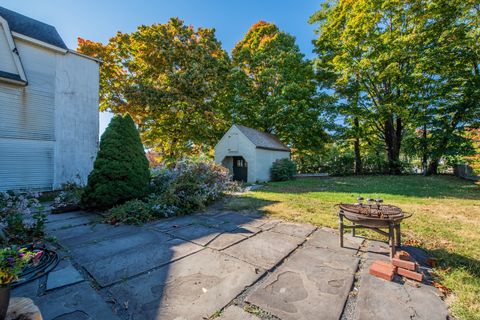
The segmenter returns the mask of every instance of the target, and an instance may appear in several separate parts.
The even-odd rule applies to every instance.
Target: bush
[[[80,204],[82,196],[84,192],[84,188],[73,182],[68,182],[70,183],[63,184],[61,188],[63,190],[54,198],[54,202],[52,206],[52,213],[56,213],[63,212],[70,209],[76,210]]]
[[[135,199],[126,202],[120,205],[114,207],[109,210],[106,222],[113,224],[123,223],[130,224],[141,224],[150,220],[153,218],[150,208],[148,204],[141,200]]]
[[[112,223],[118,223],[137,224],[164,217],[168,217],[187,214],[199,209],[202,209],[210,203],[221,197],[225,192],[237,190],[237,184],[231,181],[228,170],[212,161],[198,160],[187,159],[177,163],[173,170],[163,169],[155,171],[152,175],[151,188],[152,194],[142,200],[132,200],[111,209],[108,213],[107,222]]]
[[[2,192],[0,195],[0,235],[2,244],[17,244],[19,245],[29,243],[44,236],[44,227],[46,216],[43,211],[43,208],[38,199],[40,195],[39,193],[31,192],[22,193],[18,192]]]
[[[152,175],[150,183],[151,188],[151,192],[157,194],[161,194],[165,192],[169,187],[173,181],[175,177],[176,176],[174,171],[166,168],[158,168],[153,170],[152,171]]]
[[[292,179],[293,177],[296,173],[296,166],[294,162],[289,159],[284,158],[286,159],[280,159],[275,161],[272,166],[271,171],[271,177],[273,181],[284,181]]]
[[[113,117],[109,125],[102,136],[98,153],[94,164],[94,168],[88,178],[88,183],[82,198],[82,203],[85,207],[90,208],[106,209],[125,202],[129,200],[144,197],[148,192],[150,175],[148,163],[138,132],[132,119],[129,115],[123,117],[118,115]]]

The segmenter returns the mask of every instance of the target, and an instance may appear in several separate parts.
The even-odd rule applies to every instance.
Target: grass
[[[451,176],[424,177],[420,176],[361,176],[359,177],[339,177],[303,179],[285,182],[270,183],[262,189],[243,194],[228,203],[227,207],[233,210],[244,210],[259,209],[270,215],[288,220],[311,223],[318,226],[338,227],[337,209],[334,204],[355,202],[358,196],[377,198],[383,198],[386,203],[400,206],[404,211],[413,213],[412,217],[406,220],[402,226],[403,242],[424,248],[439,260],[439,266],[434,270],[440,283],[453,291],[447,300],[452,314],[459,319],[480,319],[480,186]]]

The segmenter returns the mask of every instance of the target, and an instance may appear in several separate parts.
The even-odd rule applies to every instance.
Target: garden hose
[[[59,261],[58,254],[54,251],[42,248],[37,248],[31,245],[24,247],[30,251],[37,250],[41,250],[42,254],[39,262],[34,265],[28,265],[24,268],[19,276],[19,280],[11,284],[11,288],[22,285],[26,283],[34,280],[45,275],[55,268]]]

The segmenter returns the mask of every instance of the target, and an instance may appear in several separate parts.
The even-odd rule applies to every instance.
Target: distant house
[[[99,80],[99,61],[68,49],[55,28],[49,25],[0,7],[0,190],[21,189],[54,189],[69,181],[84,182],[92,168],[94,158],[97,150],[99,117],[98,108]]]
[[[247,182],[266,181],[270,181],[270,170],[274,162],[279,159],[290,158],[290,149],[285,145],[274,135],[243,126],[239,125],[233,125],[220,140],[215,147],[215,162],[227,167],[233,175],[234,180]]]

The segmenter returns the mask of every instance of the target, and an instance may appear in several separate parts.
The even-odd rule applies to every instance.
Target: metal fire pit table
[[[390,257],[394,257],[396,247],[401,247],[401,223],[403,219],[409,218],[412,214],[404,214],[400,208],[392,205],[384,205],[382,199],[367,199],[368,204],[362,204],[363,198],[358,198],[359,203],[355,204],[339,204],[339,210],[338,214],[339,218],[340,242],[340,246],[343,247],[343,237],[345,229],[352,229],[352,235],[355,236],[355,232],[357,228],[364,228],[372,230],[380,234],[388,237],[388,241],[390,248]],[[352,225],[344,225],[344,218],[352,223]],[[384,231],[380,229],[388,229],[388,231]]]

